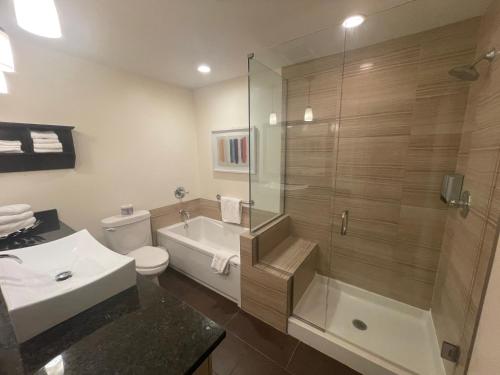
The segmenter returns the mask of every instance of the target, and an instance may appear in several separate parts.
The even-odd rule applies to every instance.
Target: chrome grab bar
[[[340,234],[344,237],[347,233],[348,226],[349,210],[344,210],[341,217],[342,219],[342,221]]]
[[[254,205],[254,201],[252,200],[248,201],[241,201],[241,204],[244,205],[248,206],[252,206]],[[221,196],[222,195],[218,194],[217,193],[216,198],[219,202],[221,200]]]

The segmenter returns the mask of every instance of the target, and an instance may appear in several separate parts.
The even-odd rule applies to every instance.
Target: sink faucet
[[[18,257],[14,255],[8,254],[0,254],[0,259],[4,258],[9,259],[10,259],[14,260],[20,264],[23,263],[21,259]]]
[[[189,225],[188,226],[188,221],[190,218],[190,213],[187,211],[183,209],[181,209],[180,211],[179,209],[179,214],[180,214],[182,219],[184,223],[184,229],[187,229]]]

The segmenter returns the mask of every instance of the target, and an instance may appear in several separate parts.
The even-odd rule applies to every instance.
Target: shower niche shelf
[[[0,173],[12,172],[29,171],[63,169],[71,169],[75,167],[76,156],[73,142],[72,131],[75,128],[71,126],[32,124],[22,123],[0,122],[0,140],[20,140],[23,153],[0,153]],[[56,133],[63,147],[63,152],[55,153],[34,153],[33,144],[30,133],[31,130],[44,131],[52,131]]]

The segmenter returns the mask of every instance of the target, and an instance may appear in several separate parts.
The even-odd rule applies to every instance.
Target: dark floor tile
[[[312,374],[319,375],[362,375],[337,361],[327,356],[313,348],[301,342],[293,355],[292,359],[287,367],[287,370],[294,375],[308,375]]]
[[[186,276],[170,268],[160,275],[159,279],[160,285],[173,295],[190,305],[220,325],[225,326],[229,321],[239,310],[237,304],[229,300],[215,292],[205,287]]]
[[[223,341],[212,354],[212,362],[213,372],[218,375],[244,375],[248,374],[269,375],[289,375],[289,373],[277,364],[266,357],[229,332]]]
[[[284,367],[288,362],[298,342],[296,339],[275,329],[263,322],[240,310],[228,324],[226,329],[262,353]]]

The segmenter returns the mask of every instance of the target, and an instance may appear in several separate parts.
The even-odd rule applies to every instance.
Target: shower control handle
[[[340,234],[344,236],[347,235],[348,223],[349,214],[349,210],[345,210],[345,212],[344,210],[341,216],[342,220],[342,221]]]

